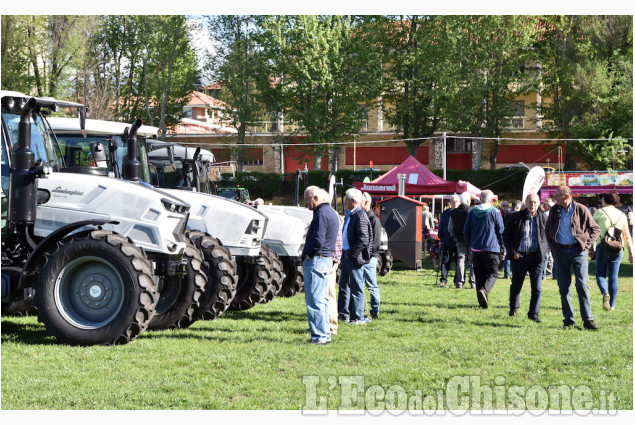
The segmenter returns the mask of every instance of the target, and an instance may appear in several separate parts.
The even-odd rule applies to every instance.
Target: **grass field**
[[[473,394],[474,385],[492,389],[495,396],[492,406],[471,401],[470,408],[487,407],[499,409],[559,408],[554,398],[544,398],[552,386],[571,392],[575,400],[584,395],[598,409],[633,409],[633,270],[630,264],[622,264],[615,312],[603,312],[592,263],[589,282],[593,315],[600,328],[597,332],[583,331],[575,293],[576,329],[564,331],[556,281],[544,281],[540,325],[525,318],[529,300],[528,282],[523,290],[518,318],[508,317],[509,280],[499,279],[490,295],[490,309],[480,310],[473,290],[437,287],[429,259],[423,272],[396,270],[379,280],[382,300],[380,318],[365,326],[340,324],[340,330],[329,346],[310,346],[303,344],[309,336],[303,295],[271,302],[240,313],[229,312],[218,320],[196,323],[186,331],[147,332],[128,345],[112,347],[73,347],[57,345],[34,318],[2,318],[1,373],[2,409],[285,409],[318,408],[417,409],[454,408],[448,401],[440,402],[439,393],[449,397],[451,384],[470,382],[472,391],[465,394],[477,398],[488,389]],[[361,397],[355,399],[350,382],[358,383]],[[325,396],[327,405],[320,404]]]

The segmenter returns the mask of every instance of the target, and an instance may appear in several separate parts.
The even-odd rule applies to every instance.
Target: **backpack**
[[[608,214],[602,209],[602,210],[609,220],[611,226],[607,230],[601,242],[604,249],[608,252],[613,254],[618,253],[623,249],[622,239],[621,241],[622,230],[616,228],[614,223],[611,220]]]

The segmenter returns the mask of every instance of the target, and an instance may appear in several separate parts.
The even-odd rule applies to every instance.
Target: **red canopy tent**
[[[354,182],[355,187],[364,192],[367,192],[373,195],[397,195],[399,183],[397,174],[406,174],[405,187],[405,194],[408,196],[462,193],[467,191],[474,197],[478,197],[481,191],[469,182],[461,181],[457,182],[447,181],[436,175],[430,171],[413,156],[409,156],[403,163],[376,179],[368,183],[358,182]]]

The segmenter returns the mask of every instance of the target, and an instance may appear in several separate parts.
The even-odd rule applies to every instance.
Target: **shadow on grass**
[[[2,334],[1,339],[2,343],[16,342],[17,343],[32,345],[50,345],[55,344],[55,339],[51,337],[47,336],[45,328],[43,324],[22,323],[11,320],[11,318],[3,317],[2,322]]]
[[[261,332],[252,329],[239,331],[231,331],[223,330],[220,332],[211,332],[207,329],[188,329],[186,330],[173,330],[151,331],[145,331],[139,336],[139,340],[147,339],[154,340],[164,339],[177,340],[193,340],[223,342],[232,342],[249,343],[256,342],[273,343],[284,342],[284,338],[270,337],[264,337],[266,329]]]
[[[306,313],[287,312],[279,311],[254,311],[249,310],[240,312],[234,311],[228,311],[220,317],[225,320],[238,320],[242,321],[246,320],[259,321],[273,321],[278,322],[282,321],[299,320],[306,319]]]

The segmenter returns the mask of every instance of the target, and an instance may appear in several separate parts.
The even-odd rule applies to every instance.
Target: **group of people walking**
[[[332,334],[337,334],[338,322],[342,321],[348,324],[363,325],[379,317],[380,296],[376,273],[376,255],[379,249],[381,234],[381,224],[370,208],[372,199],[368,193],[363,193],[357,189],[346,190],[345,201],[346,215],[342,224],[338,213],[330,206],[328,192],[316,186],[310,186],[305,190],[304,197],[305,205],[313,211],[313,218],[309,227],[302,255],[302,262],[309,327],[311,337],[306,343],[318,345],[330,344]],[[365,302],[364,287],[368,287],[371,299],[370,306],[370,318],[364,316]],[[336,300],[336,284],[338,267],[340,271],[339,292]]]
[[[633,263],[632,242],[628,219],[616,206],[621,201],[615,192],[603,194],[601,207],[592,215],[587,207],[573,200],[571,189],[562,185],[554,192],[555,203],[546,202],[542,208],[537,194],[528,194],[522,208],[519,202],[509,210],[492,206],[493,193],[489,190],[482,190],[478,205],[470,206],[470,195],[466,193],[451,196],[450,207],[443,212],[439,222],[439,236],[442,250],[441,269],[441,285],[445,287],[453,259],[456,265],[454,284],[456,288],[474,288],[480,308],[488,308],[490,294],[497,280],[501,263],[508,260],[510,269],[504,271],[506,277],[511,275],[509,294],[509,316],[516,316],[520,306],[520,295],[526,276],[530,278],[531,294],[527,317],[540,324],[541,282],[551,271],[557,282],[561,300],[564,330],[572,327],[576,320],[572,299],[572,269],[584,328],[595,331],[598,327],[592,316],[588,285],[589,256],[595,257],[597,282],[601,292],[603,309],[613,311],[618,289],[618,273],[625,246],[629,252],[629,261]],[[337,334],[338,322],[363,325],[379,317],[380,296],[376,272],[376,257],[380,244],[381,224],[371,210],[372,196],[353,188],[346,191],[345,198],[346,215],[343,220],[331,206],[328,192],[316,186],[309,186],[304,193],[305,205],[314,212],[308,231],[302,257],[306,301],[310,335],[309,344],[321,345],[330,344],[331,335]],[[370,317],[365,317],[365,286],[370,290]],[[340,272],[339,292],[336,287],[338,268]]]
[[[524,201],[524,208],[510,213],[504,207],[500,210],[491,205],[493,194],[488,189],[481,192],[479,205],[469,207],[467,194],[452,197],[451,207],[441,215],[439,234],[443,252],[441,262],[441,285],[446,285],[448,272],[455,255],[456,259],[455,287],[462,288],[465,281],[465,271],[471,259],[472,267],[470,287],[475,287],[478,303],[483,309],[489,306],[489,295],[498,277],[500,261],[510,260],[511,282],[509,296],[509,316],[517,316],[520,294],[525,278],[529,276],[531,291],[528,318],[539,323],[541,283],[548,272],[549,256],[553,257],[553,276],[557,281],[561,299],[564,329],[568,329],[576,323],[571,292],[572,278],[571,269],[575,277],[575,286],[580,306],[580,314],[585,329],[596,330],[597,326],[592,315],[588,289],[588,272],[589,256],[595,257],[597,282],[601,292],[603,309],[613,310],[617,293],[619,265],[626,245],[632,263],[632,243],[627,217],[615,207],[620,201],[619,196],[613,192],[602,195],[602,206],[592,215],[587,207],[573,200],[571,189],[562,185],[555,193],[555,204],[547,203],[547,211],[541,209],[538,194],[529,194]],[[611,248],[606,242],[607,231],[616,242]]]

